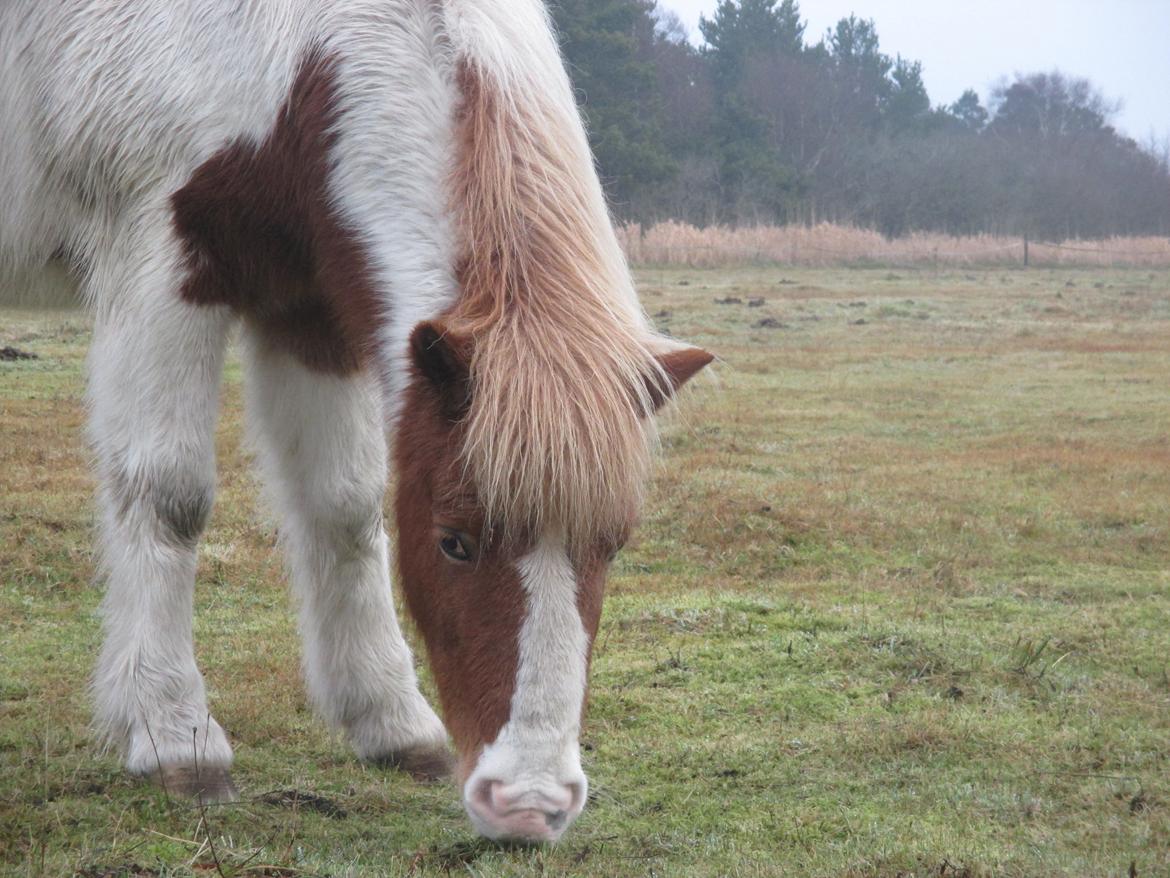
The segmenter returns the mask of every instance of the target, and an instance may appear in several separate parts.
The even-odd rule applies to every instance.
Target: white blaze
[[[545,533],[534,549],[517,563],[525,598],[526,615],[519,634],[518,665],[509,718],[493,742],[486,746],[464,788],[464,803],[469,803],[477,786],[489,780],[529,793],[534,804],[543,797],[562,795],[566,785],[576,789],[568,820],[578,815],[585,801],[586,779],[581,769],[578,740],[581,710],[586,688],[588,640],[577,605],[577,581],[561,535]],[[477,829],[486,836],[495,834],[469,806],[468,812]]]

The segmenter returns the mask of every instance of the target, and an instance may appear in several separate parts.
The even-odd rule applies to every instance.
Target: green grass
[[[98,642],[90,490],[80,432],[86,321],[75,313],[0,313],[0,341],[39,354],[41,359],[0,364],[0,869],[16,875],[359,875],[482,875],[1125,876],[1170,874],[1170,272],[1162,271],[898,271],[756,269],[735,271],[641,271],[644,304],[661,327],[719,353],[718,382],[700,382],[665,430],[663,459],[640,532],[615,565],[595,655],[584,758],[593,786],[589,808],[558,847],[505,850],[474,838],[450,785],[425,786],[357,763],[309,712],[299,680],[297,643],[279,560],[240,441],[240,373],[231,367],[219,442],[221,490],[202,554],[197,596],[197,648],[216,715],[233,736],[243,803],[202,811],[122,776],[115,759],[96,753],[88,731],[85,683]]]

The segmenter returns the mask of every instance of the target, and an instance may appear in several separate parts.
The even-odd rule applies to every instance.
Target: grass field
[[[434,875],[1153,876],[1170,874],[1170,270],[903,271],[899,270],[642,270],[643,301],[660,326],[720,354],[719,380],[696,389],[664,433],[664,454],[641,531],[616,563],[596,650],[584,759],[593,784],[590,807],[557,848],[506,850],[474,839],[451,785],[426,785],[357,764],[306,708],[284,578],[240,440],[240,372],[231,367],[219,443],[221,490],[201,557],[196,632],[214,711],[235,741],[242,803],[203,811],[123,777],[114,758],[94,753],[83,686],[99,642],[90,534],[94,518],[79,431],[87,321],[74,313],[0,312],[0,341],[40,356],[0,366],[0,870],[16,875]]]

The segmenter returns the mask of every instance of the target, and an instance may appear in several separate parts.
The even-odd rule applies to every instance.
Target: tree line
[[[675,218],[696,224],[809,223],[824,221],[875,228],[890,237],[918,230],[964,235],[984,232],[1058,239],[1143,234],[1170,235],[1170,156],[1166,147],[1143,146],[1114,129],[1110,120],[1117,110],[1089,81],[1052,71],[1018,75],[995,88],[986,107],[973,89],[948,106],[931,104],[920,62],[883,53],[875,21],[849,16],[812,43],[796,0],[724,0],[699,23],[703,44],[694,47],[678,18],[652,0],[553,0],[550,6],[589,131],[598,166],[618,219],[642,222]]]

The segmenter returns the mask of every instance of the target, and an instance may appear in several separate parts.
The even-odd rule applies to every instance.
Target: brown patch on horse
[[[588,558],[577,566],[577,607],[589,644],[589,658],[591,658],[593,642],[597,634],[600,623],[606,582],[610,561],[601,551],[593,551]]]
[[[658,356],[658,361],[662,369],[661,380],[653,380],[648,386],[649,395],[655,411],[660,408],[673,398],[679,389],[698,372],[714,360],[714,356],[705,350],[689,346],[670,350]]]
[[[303,61],[271,132],[259,145],[241,139],[226,146],[201,165],[184,186],[171,195],[175,227],[184,244],[188,273],[180,294],[194,304],[230,306],[239,313],[273,346],[289,351],[311,369],[344,375],[360,368],[371,349],[381,315],[367,255],[356,234],[345,226],[328,199],[328,173],[337,120],[337,59],[314,52]]]
[[[592,662],[594,644],[600,625],[606,582],[612,559],[629,534],[627,529],[616,541],[595,545],[590,553],[576,566],[577,580],[577,607],[587,638],[587,651],[586,655],[587,681],[581,709],[581,724],[583,728],[589,698],[588,671]]]
[[[397,555],[401,583],[409,610],[424,639],[431,667],[437,683],[446,724],[465,768],[483,745],[493,741],[509,716],[518,662],[518,639],[526,608],[519,574],[500,541],[486,531],[476,495],[463,476],[459,457],[462,439],[462,424],[451,420],[444,396],[419,367],[420,346],[414,345],[414,373],[405,393],[394,452],[398,476],[395,503],[398,530]],[[436,523],[468,532],[478,540],[478,555],[473,563],[460,564],[444,557],[438,546]]]

